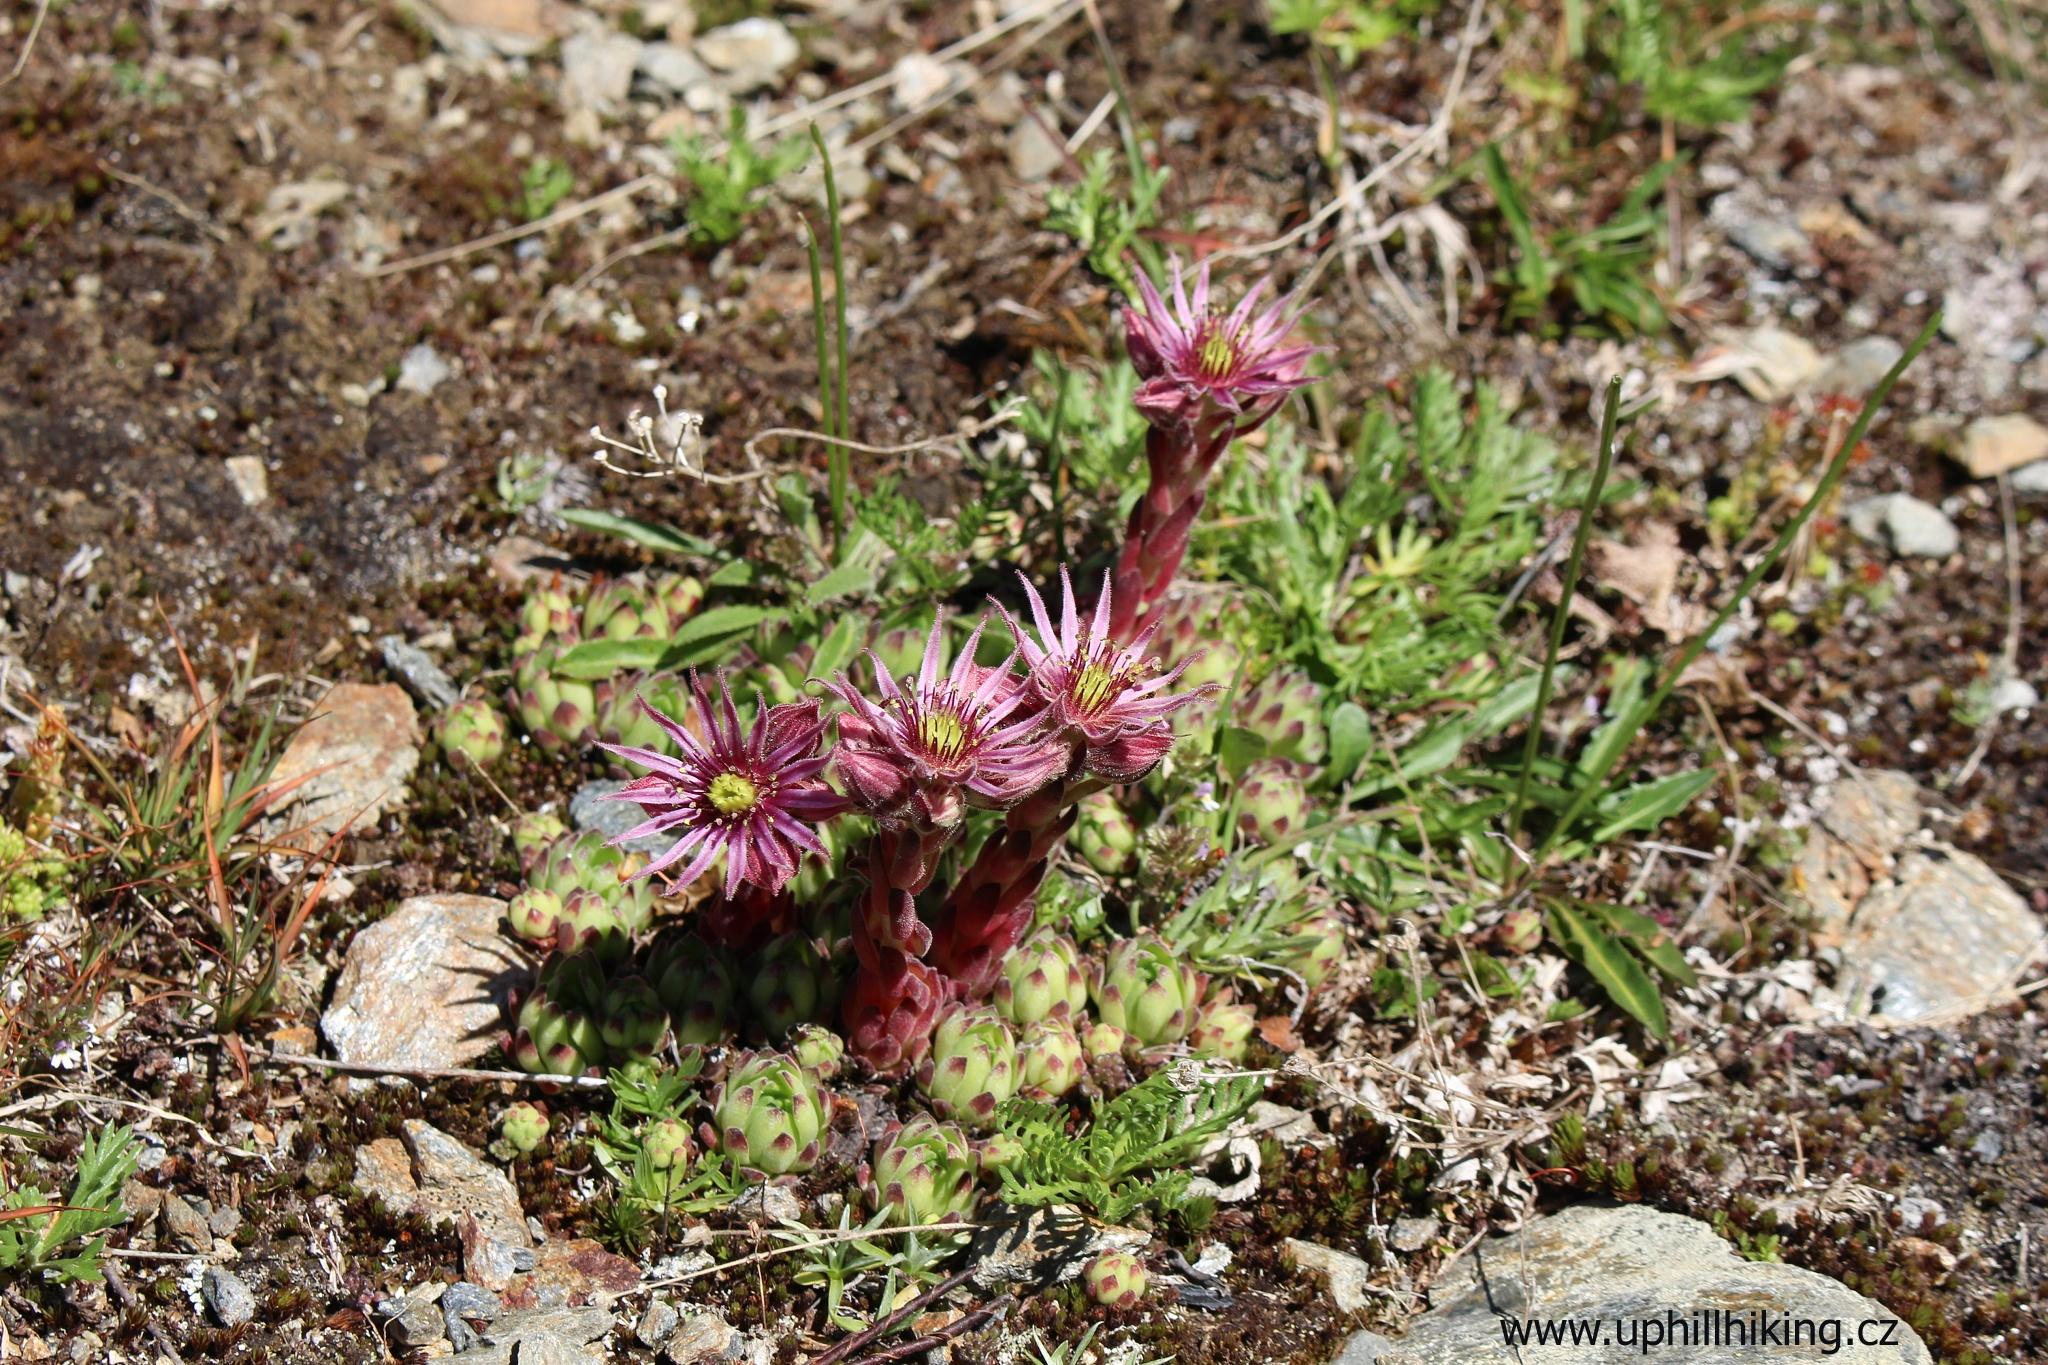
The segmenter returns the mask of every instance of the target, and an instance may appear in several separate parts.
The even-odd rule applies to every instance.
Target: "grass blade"
[[[1933,339],[1943,318],[1937,311],[1868,396],[1848,434],[1815,489],[1739,585],[1712,621],[1691,639],[1666,670],[1652,696],[1631,716],[1630,739],[1656,714],[1689,667],[1783,557],[1787,550],[1841,481],[1854,454],[1877,413],[1901,375]],[[1620,742],[1598,768],[1589,774],[1574,800],[1536,849],[1535,860],[1539,862],[1603,791],[1606,779],[1628,746]]]
[[[1542,725],[1553,691],[1556,668],[1595,513],[1612,465],[1622,379],[1618,374],[1609,381],[1603,405],[1600,440],[1596,468],[1580,513],[1557,606],[1552,618],[1537,695],[1528,726],[1520,773],[1510,809],[1507,838],[1511,844],[1518,838],[1532,770],[1541,745]]]

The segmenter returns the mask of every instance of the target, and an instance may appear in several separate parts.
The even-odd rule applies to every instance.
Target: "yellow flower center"
[[[1204,337],[1198,353],[1198,361],[1201,372],[1209,377],[1219,377],[1228,373],[1236,364],[1238,357],[1237,341],[1234,333],[1213,322],[1204,327]]]
[[[759,789],[753,780],[740,773],[728,771],[717,775],[709,785],[708,796],[714,807],[723,814],[729,816],[744,814],[752,810],[760,799]]]
[[[919,724],[919,740],[931,755],[944,759],[957,758],[965,748],[966,733],[960,719],[953,713],[946,711],[927,711],[921,718]]]
[[[1118,680],[1117,673],[1102,663],[1092,663],[1084,668],[1072,684],[1071,695],[1075,704],[1084,710],[1091,711],[1106,703],[1115,691]]]

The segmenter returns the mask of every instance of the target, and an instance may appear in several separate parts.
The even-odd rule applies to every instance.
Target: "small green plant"
[[[1129,360],[1121,357],[1095,371],[1073,368],[1049,351],[1037,351],[1031,357],[1035,380],[1017,410],[1016,427],[1033,447],[1048,454],[1056,505],[1054,519],[1059,522],[1068,490],[1087,496],[1115,495],[1115,515],[1120,520],[1143,491],[1136,474],[1142,459],[1146,424],[1131,402],[1139,380]]]
[[[504,456],[497,462],[494,473],[493,490],[500,504],[505,510],[516,513],[538,504],[548,495],[559,472],[558,463],[542,451],[528,450]]]
[[[1271,31],[1277,35],[1304,34],[1315,44],[1330,49],[1346,67],[1355,63],[1361,55],[1414,31],[1416,20],[1434,15],[1441,7],[1441,0],[1271,0]]]
[[[771,1230],[769,1235],[789,1246],[800,1248],[795,1282],[823,1290],[827,1317],[844,1331],[861,1331],[890,1311],[899,1299],[899,1286],[935,1284],[941,1277],[941,1265],[958,1251],[964,1239],[954,1232],[890,1231],[891,1213],[885,1208],[856,1227],[851,1205],[842,1206],[837,1227],[821,1237],[816,1229],[793,1227]],[[864,1315],[850,1306],[851,1296],[878,1277],[873,1315]]]
[[[80,1150],[77,1173],[68,1196],[60,1203],[39,1186],[27,1183],[8,1192],[0,1203],[0,1271],[63,1283],[100,1280],[105,1241],[101,1234],[126,1220],[120,1191],[136,1169],[136,1144],[130,1127],[115,1127],[88,1134]]]
[[[1077,1132],[1070,1131],[1066,1108],[1020,1098],[1010,1100],[998,1109],[998,1132],[1015,1146],[1015,1156],[998,1169],[1005,1200],[1016,1205],[1081,1204],[1105,1222],[1124,1222],[1141,1207],[1152,1206],[1171,1213],[1186,1202],[1191,1173],[1185,1168],[1195,1152],[1211,1137],[1227,1128],[1264,1094],[1265,1078],[1257,1074],[1205,1071],[1190,1063],[1162,1069],[1099,1107],[1091,1120]]]
[[[557,158],[542,156],[533,160],[521,175],[522,198],[521,203],[523,215],[529,223],[546,217],[575,189],[573,176],[567,165]]]
[[[1663,218],[1655,203],[1666,181],[1682,163],[1677,158],[1662,161],[1632,187],[1616,210],[1597,226],[1544,229],[1538,225],[1524,186],[1512,175],[1497,143],[1489,143],[1481,154],[1481,172],[1495,200],[1512,247],[1512,264],[1500,277],[1510,288],[1506,317],[1511,322],[1532,322],[1551,332],[1563,324],[1602,327],[1627,335],[1660,332],[1669,324],[1665,308],[1646,272],[1656,253]]]
[[[1788,11],[1749,0],[1734,5],[1687,0],[1606,0],[1589,8],[1586,0],[1568,0],[1566,11],[1566,51],[1612,73],[1624,85],[1640,88],[1646,113],[1684,127],[1710,128],[1744,119],[1756,97],[1779,84],[1796,51],[1791,45],[1760,46],[1748,40],[1761,24],[1791,17]]]
[[[1508,581],[1536,546],[1561,483],[1556,445],[1513,422],[1491,385],[1477,384],[1467,401],[1448,372],[1430,369],[1417,377],[1406,410],[1386,405],[1368,414],[1351,445],[1341,483],[1335,487],[1311,470],[1312,451],[1293,428],[1277,422],[1269,428],[1262,462],[1240,461],[1217,492],[1218,523],[1198,530],[1197,549],[1215,556],[1224,572],[1276,609],[1260,639],[1365,706],[1396,702],[1409,707],[1444,695],[1479,696],[1500,684],[1483,665],[1499,651]],[[1332,763],[1334,777],[1349,775],[1344,764]]]
[[[63,899],[71,879],[68,865],[64,859],[30,843],[26,835],[9,824],[0,821],[0,921],[39,919]]]
[[[1171,173],[1167,168],[1150,168],[1141,157],[1124,156],[1124,176],[1119,184],[1117,153],[1105,148],[1094,153],[1084,165],[1080,184],[1048,189],[1045,229],[1070,236],[1085,255],[1089,267],[1128,296],[1134,295],[1136,286],[1129,255],[1135,251],[1143,268],[1156,277],[1160,271],[1157,250],[1139,236],[1158,221],[1159,201]]]
[[[725,245],[737,239],[758,203],[761,192],[802,167],[810,155],[810,145],[802,139],[787,139],[765,149],[749,139],[745,110],[734,106],[724,147],[703,136],[678,137],[670,143],[678,170],[695,190],[684,207],[692,240],[701,245]]]

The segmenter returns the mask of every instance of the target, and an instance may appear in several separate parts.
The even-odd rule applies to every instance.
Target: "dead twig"
[[[366,1076],[387,1076],[425,1080],[453,1079],[526,1084],[550,1084],[580,1089],[604,1089],[609,1081],[599,1077],[463,1068],[413,1068],[340,1061],[275,1050],[249,1052],[249,1059],[253,1064],[275,1066],[300,1066]],[[225,1039],[214,1037],[204,1040],[225,1047]]]
[[[8,74],[0,80],[0,87],[4,87],[20,77],[30,58],[50,8],[50,0],[39,0],[38,7],[22,49]]]

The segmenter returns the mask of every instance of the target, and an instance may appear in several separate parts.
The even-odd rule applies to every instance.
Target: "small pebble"
[[[206,1269],[201,1279],[201,1293],[216,1321],[223,1327],[235,1327],[252,1320],[256,1312],[257,1304],[254,1294],[238,1276],[223,1267],[211,1266]]]

